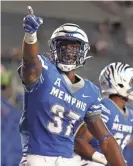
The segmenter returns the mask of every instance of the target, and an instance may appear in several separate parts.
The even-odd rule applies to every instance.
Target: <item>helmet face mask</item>
[[[81,46],[80,42],[76,41],[64,40],[60,41],[58,41],[57,44],[57,55],[59,63],[61,63],[67,65],[71,65],[76,64],[76,62],[79,57],[81,53]]]
[[[51,53],[51,57],[52,61],[56,63],[56,65],[61,71],[68,72],[73,70],[80,66],[82,66],[85,62],[87,58],[88,60],[87,53],[89,49],[90,49],[87,36],[83,30],[81,30],[79,26],[75,24],[72,24],[68,23],[66,24],[65,24],[56,29],[52,35],[52,36],[49,42],[49,45]]]
[[[124,98],[126,98],[133,101],[133,69],[130,65],[119,62],[115,63],[113,63],[105,67],[102,71],[100,75],[99,80],[102,94],[107,96],[111,95],[116,94]]]

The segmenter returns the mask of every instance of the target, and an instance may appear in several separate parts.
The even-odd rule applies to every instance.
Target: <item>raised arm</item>
[[[40,17],[36,17],[33,12],[33,9],[29,6],[27,7],[28,11],[28,14],[25,18],[24,16],[23,25],[25,32],[24,39],[22,45],[23,61],[21,71],[21,75],[23,82],[27,85],[29,85],[36,81],[40,75],[42,70],[42,65],[38,57],[38,48],[37,35],[37,31],[39,27],[43,22],[43,21]]]

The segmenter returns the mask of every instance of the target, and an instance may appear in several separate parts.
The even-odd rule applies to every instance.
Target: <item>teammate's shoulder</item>
[[[112,105],[112,103],[110,99],[105,97],[103,97],[101,101],[103,103],[106,105]]]
[[[110,110],[111,116],[112,118],[116,116],[117,115],[122,115],[120,113],[120,109],[119,108],[111,99],[107,98],[103,98],[101,101],[104,106],[109,110]]]
[[[102,103],[103,104],[108,108],[111,109],[111,108],[115,108],[116,106],[115,105],[111,100],[111,99],[104,97],[104,99],[103,97],[101,101]]]
[[[102,108],[103,106],[102,113],[102,118],[103,120],[104,118],[105,122],[110,121],[108,120],[112,117],[109,115],[112,115],[112,110],[111,112],[112,108],[112,104],[110,100],[111,99],[106,98],[102,98],[101,100]],[[106,116],[107,116],[107,117],[106,118]],[[105,119],[106,119],[107,120],[105,120]]]

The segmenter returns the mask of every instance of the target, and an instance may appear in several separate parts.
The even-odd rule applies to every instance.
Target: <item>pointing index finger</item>
[[[34,14],[33,10],[31,6],[27,6],[28,14],[30,15],[34,15]]]

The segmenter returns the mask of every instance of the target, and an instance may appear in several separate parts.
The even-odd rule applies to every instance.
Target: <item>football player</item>
[[[115,63],[110,64],[102,70],[99,79],[102,94],[105,98],[102,99],[101,103],[109,109],[102,109],[102,113],[101,115],[102,119],[110,131],[113,135],[120,147],[122,151],[123,152],[130,139],[133,132],[133,117],[132,108],[127,105],[128,100],[132,101],[133,99],[133,69],[130,65],[119,62]],[[84,133],[79,134],[85,137],[87,141],[87,136],[89,137],[88,141],[92,143],[90,144],[99,152],[101,152],[98,141],[95,139],[91,138],[90,134],[88,133],[87,129],[84,129]],[[85,152],[87,152],[85,148],[89,150],[86,145],[83,152],[79,148],[83,146],[83,140],[78,140],[78,138],[77,137],[76,146],[76,152],[82,156],[86,157],[87,160],[89,158],[88,157]],[[90,166],[91,165],[97,166],[98,165],[100,166],[102,164],[97,164],[96,162],[89,162],[91,161],[86,162],[83,159],[82,163],[86,163]],[[112,150],[112,147],[110,147],[110,150]],[[89,153],[87,154],[90,155]]]
[[[18,70],[20,76],[25,87],[24,108],[25,112],[22,119],[27,118],[28,138],[27,142],[28,146],[27,151],[26,149],[27,159],[26,166],[65,166],[72,165],[78,166],[80,163],[73,160],[74,144],[74,127],[79,121],[85,117],[87,123],[91,128],[95,137],[100,140],[103,140],[101,147],[110,162],[113,166],[125,166],[124,160],[115,140],[111,135],[100,118],[100,116],[102,109],[101,99],[97,93],[97,89],[94,84],[74,73],[74,70],[79,67],[84,65],[85,61],[89,58],[87,54],[89,47],[88,39],[86,34],[77,24],[67,23],[62,25],[54,31],[49,42],[50,52],[50,56],[48,59],[43,55],[38,55],[37,31],[39,27],[43,22],[41,18],[35,16],[31,7],[28,7],[29,14],[24,19],[23,24],[25,32],[22,49],[23,53],[23,61]],[[109,144],[105,147],[104,140],[108,140]],[[111,152],[108,150],[111,146],[113,148]],[[113,155],[116,150],[118,156]],[[22,128],[25,127],[21,123]]]

